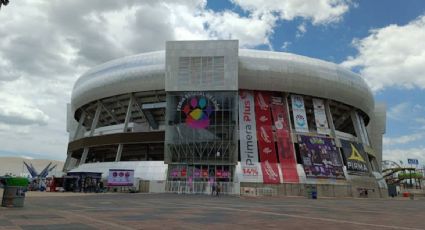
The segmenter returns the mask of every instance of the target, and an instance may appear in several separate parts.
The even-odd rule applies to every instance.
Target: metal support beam
[[[79,165],[81,165],[85,163],[86,162],[89,149],[87,146],[86,148],[84,148],[81,159],[80,160]]]
[[[360,123],[356,112],[357,111],[353,110],[349,112],[351,113],[350,114],[351,120],[353,124],[357,139],[358,142],[364,143],[364,140],[362,132],[360,127]]]
[[[129,102],[127,109],[125,120],[124,122],[123,133],[127,132],[128,124],[131,118],[132,113],[132,109],[134,101],[134,97],[131,93],[130,95]],[[115,160],[117,162],[121,160],[121,157],[123,148],[123,144],[121,142],[118,146],[118,147]]]
[[[143,110],[143,113],[146,119],[151,127],[156,130],[159,127],[156,121],[155,120],[153,115],[151,111],[149,110]]]
[[[95,111],[95,116],[93,119],[90,131],[89,137],[93,136],[95,129],[96,129],[99,118],[101,112],[102,106],[100,102],[98,100],[97,106],[96,113]],[[87,158],[88,153],[89,149],[90,148],[86,147],[83,152],[82,157],[81,157],[79,165],[80,165],[84,164]]]
[[[298,142],[294,128],[290,118],[291,116],[290,110],[289,109],[289,105],[288,101],[289,93],[283,93],[283,95],[282,99],[285,103],[286,111],[288,120],[289,129],[291,140],[293,143],[297,143]]]
[[[154,129],[158,129],[159,126],[158,125],[149,109],[164,108],[166,107],[166,103],[165,102],[155,103],[150,103],[141,105],[136,99],[134,96],[132,96],[137,109],[147,121],[152,128]]]
[[[97,107],[94,118],[93,119],[91,126],[89,137],[93,136],[93,135],[98,123],[100,114],[101,112],[102,107],[100,102],[98,102]]]
[[[333,121],[333,117],[331,112],[330,109],[330,102],[331,101],[327,100],[325,102],[325,112],[328,119],[329,126],[330,128],[330,135],[335,138],[336,138],[335,126]]]
[[[140,115],[146,119],[145,115],[144,115],[141,104],[139,104],[139,103],[135,97],[132,95],[132,97],[134,97],[134,104],[136,107],[136,108],[140,114]]]
[[[119,122],[115,115],[111,112],[109,110],[102,102],[100,102],[103,108],[110,117],[118,124],[119,124]]]
[[[127,109],[126,115],[125,119],[124,124],[123,132],[127,132],[128,124],[131,118],[132,109],[133,105],[133,97],[134,99],[133,95],[130,95],[129,102]]]
[[[84,121],[86,117],[86,112],[83,110],[81,115],[80,118],[77,128],[75,131],[72,141],[75,141],[78,137],[80,130],[83,125]]]
[[[115,162],[119,162],[121,159],[122,152],[123,148],[123,144],[119,144],[118,147],[116,156],[115,161]]]
[[[72,153],[70,150],[67,154],[67,157],[62,170],[63,172],[67,172],[68,170],[68,166],[71,160]]]

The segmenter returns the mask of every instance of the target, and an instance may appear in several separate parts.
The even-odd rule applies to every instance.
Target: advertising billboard
[[[110,186],[133,186],[134,182],[134,170],[124,169],[109,169],[109,172],[107,185]]]
[[[413,165],[418,165],[419,163],[418,164],[418,159],[408,159],[408,164]]]
[[[271,105],[272,115],[276,129],[276,138],[277,150],[280,161],[282,172],[284,182],[299,182],[298,171],[297,173],[295,154],[294,147],[291,136],[289,123],[289,118],[287,110],[287,102],[285,98],[279,97],[272,97],[271,101]]]
[[[309,132],[306,113],[304,103],[303,97],[298,95],[291,95],[292,102],[292,106],[294,122],[295,130],[298,132]]]
[[[260,176],[260,169],[258,157],[257,139],[256,126],[256,122],[254,108],[254,100],[253,91],[241,90],[239,93],[239,122],[240,148],[242,176],[242,182],[262,182],[262,178]]]
[[[266,184],[276,184],[280,183],[279,170],[277,163],[277,159],[276,155],[275,144],[273,136],[272,122],[272,118],[270,108],[270,103],[271,97],[270,92],[265,92],[255,91],[255,111],[257,135],[258,139],[258,144],[261,166],[262,171],[263,175],[263,182]]]
[[[325,102],[321,99],[313,98],[313,103],[315,119],[316,129],[317,127],[317,133],[322,134],[329,134],[330,132],[326,116],[325,108],[324,103]]]
[[[369,172],[368,161],[367,155],[362,145],[358,143],[344,140],[341,140],[341,142],[343,153],[347,162],[347,169],[350,174],[366,174]]]
[[[338,150],[333,139],[329,138],[318,137],[299,135],[298,138],[300,153],[303,163],[304,170],[307,177],[327,178],[344,179],[343,164]]]

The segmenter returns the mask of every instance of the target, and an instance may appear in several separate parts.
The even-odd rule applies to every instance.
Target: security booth
[[[67,178],[71,180],[68,181],[72,181],[72,186],[70,183],[69,187],[73,188],[72,191],[83,192],[95,192],[99,191],[99,188],[102,176],[102,173],[92,172],[68,172],[67,174]],[[72,179],[69,178],[74,178]],[[69,186],[64,186],[67,187]]]
[[[1,183],[3,184],[4,188],[2,202],[2,206],[5,207],[23,207],[24,205],[25,197],[25,193],[27,190],[29,182],[27,178],[17,177],[4,177],[6,178],[1,178]]]

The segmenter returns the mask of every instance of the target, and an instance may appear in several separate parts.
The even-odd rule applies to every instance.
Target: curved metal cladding
[[[239,54],[239,89],[246,89],[276,91],[294,93],[330,99],[350,105],[361,110],[371,117],[374,110],[374,100],[371,90],[360,76],[335,64],[307,57],[286,53],[240,49]],[[156,51],[117,59],[95,67],[81,76],[74,85],[71,102],[72,113],[83,105],[99,99],[126,93],[165,89],[165,51]]]
[[[74,86],[71,99],[71,109],[72,113],[81,106],[96,100],[108,97],[133,92],[138,92],[154,90],[164,90],[165,51],[158,51],[156,52],[146,53],[122,58],[111,61],[95,67],[82,75],[77,81]]]
[[[273,91],[277,91],[307,95],[330,99],[350,105],[363,111],[370,117],[373,113],[374,109],[374,100],[372,92],[363,79],[358,75],[335,64],[312,58],[286,53],[250,50],[239,50],[239,88],[244,89],[249,89]]]
[[[323,183],[310,178],[327,178],[330,183],[335,179],[344,179],[356,187],[373,186],[374,181],[365,173],[351,174],[347,161],[365,162],[360,169],[366,171],[376,168],[368,159],[375,157],[362,146],[372,147],[380,151],[383,130],[370,132],[373,137],[370,145],[365,126],[372,130],[381,119],[376,115],[374,98],[370,89],[360,76],[333,63],[288,53],[240,49],[236,44],[231,62],[222,55],[208,55],[195,51],[191,54],[184,49],[181,56],[174,57],[178,67],[174,70],[166,65],[166,51],[151,52],[117,59],[92,68],[81,76],[74,85],[68,117],[79,121],[73,120],[68,151],[67,165],[79,165],[77,170],[99,167],[106,173],[106,167],[156,167],[152,172],[139,172],[163,175],[161,180],[172,177],[189,178],[189,170],[196,179],[213,177],[230,179],[234,175],[238,182],[272,184],[287,183]],[[219,149],[216,144],[201,148],[197,145],[200,153],[208,152],[207,157],[198,157],[207,163],[187,165],[188,159],[180,150],[196,142],[193,137],[185,138],[188,142],[177,142],[173,145],[167,143],[167,126],[175,125],[175,136],[182,136],[186,132],[197,135],[203,133],[199,142],[207,140],[212,132],[204,127],[194,130],[183,125],[190,111],[194,117],[202,117],[205,104],[199,98],[212,101],[222,100],[217,104],[228,106],[214,111],[221,111],[213,116],[215,132],[210,139],[222,143],[236,143],[234,148]],[[209,87],[186,87],[184,92],[179,88],[169,91],[165,89],[166,73],[182,71],[181,76],[196,80],[206,76],[216,82],[213,71],[225,69],[226,65],[232,65],[233,70],[238,70],[234,77],[235,88],[214,91]],[[255,149],[252,155],[261,158],[252,160],[261,163],[257,178],[251,181],[241,180],[245,174],[242,156],[242,139],[237,133],[242,134],[237,115],[250,116],[246,125],[254,128],[246,129],[246,154]],[[298,117],[307,122],[304,130],[297,130]],[[176,109],[180,102],[189,106],[186,112]],[[258,147],[251,147],[249,141],[253,140],[259,135]],[[317,152],[325,150],[326,158],[312,157]],[[239,148],[241,161],[226,152],[237,153]],[[321,170],[327,167],[330,161],[335,167],[327,171]],[[205,109],[209,123],[212,110]],[[165,152],[172,148],[177,154],[173,155]],[[181,158],[172,162],[175,155]],[[176,111],[173,116],[167,112]],[[320,126],[327,130],[320,132]],[[359,169],[355,164],[352,169]],[[139,163],[124,163],[132,161]]]

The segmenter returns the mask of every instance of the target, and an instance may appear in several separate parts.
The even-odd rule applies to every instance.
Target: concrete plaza
[[[55,194],[42,193],[34,194],[30,193],[26,200],[24,208],[0,208],[0,229],[150,229],[317,229],[414,229],[425,229],[425,200],[389,199],[325,199],[311,200],[299,197],[265,197],[261,198],[233,197],[229,196],[215,197],[200,195],[152,194],[76,194],[59,193]]]

